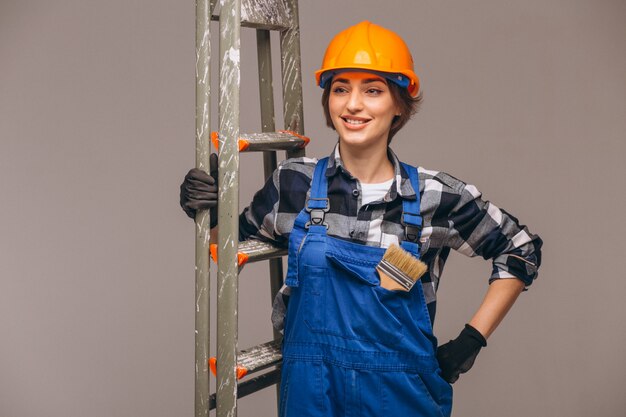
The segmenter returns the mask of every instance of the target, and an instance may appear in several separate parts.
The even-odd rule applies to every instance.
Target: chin
[[[351,147],[355,149],[365,149],[375,147],[380,142],[377,140],[372,140],[372,138],[366,138],[344,137],[340,137],[340,143],[342,143],[346,146]]]

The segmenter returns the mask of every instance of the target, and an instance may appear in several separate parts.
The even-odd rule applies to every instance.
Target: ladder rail
[[[271,132],[275,131],[274,93],[271,54],[271,35],[269,30],[256,29],[257,45],[257,57],[259,84],[259,93],[261,104],[261,123],[263,132]],[[283,283],[283,267],[282,258],[269,260],[270,286],[270,303],[272,303]],[[272,175],[277,166],[277,156],[275,151],[264,151],[263,156],[264,177],[267,181]],[[276,394],[277,406],[280,402],[280,378],[276,384]],[[273,328],[273,335],[275,340],[281,339],[281,334]]]
[[[204,379],[208,372],[209,321],[208,282],[208,212],[201,213],[197,227],[196,266],[197,285],[196,296],[196,416],[207,416],[207,409],[215,408],[217,417],[236,416],[238,398],[280,382],[280,362],[268,364],[277,368],[252,380],[237,384],[239,252],[238,195],[239,191],[240,51],[240,27],[252,27],[257,29],[257,42],[262,131],[266,133],[275,131],[274,101],[272,79],[270,30],[280,31],[283,108],[284,128],[302,135],[304,130],[297,0],[221,0],[219,6],[219,126],[216,145],[219,149],[218,200],[218,221],[220,228],[217,245],[219,260],[217,267],[217,312],[216,393],[209,397],[209,383]],[[198,44],[208,48],[208,36],[210,21],[215,19],[216,0],[210,0],[210,5],[206,6],[207,0],[197,0],[197,87],[196,116],[198,165],[208,172],[208,125],[209,51],[200,50]],[[267,179],[277,167],[276,149],[286,150],[288,158],[303,156],[307,138],[292,138],[267,133],[267,138],[250,138],[250,151],[263,150],[264,174]],[[271,297],[273,301],[283,282],[282,258],[270,259]],[[260,260],[267,251],[268,257],[282,254],[275,247],[258,254]],[[281,335],[275,331],[273,344],[279,346]],[[279,348],[273,360],[280,361]],[[206,323],[201,330],[200,323]]]
[[[217,359],[216,405],[218,417],[234,417],[238,414],[236,408],[237,394],[236,362],[238,331],[238,264],[237,260],[239,227],[238,222],[239,162],[238,140],[240,108],[239,104],[240,82],[240,42],[241,0],[222,0],[219,25],[220,29],[219,120],[220,141],[218,186],[219,190],[218,221],[220,228],[218,240],[218,251],[219,257],[217,283]]]
[[[267,30],[256,30],[257,39],[259,86],[261,106],[261,123],[263,132],[271,132],[275,131],[275,123],[272,68],[271,55],[271,45],[270,32]],[[271,289],[270,294],[272,303],[283,282],[283,270],[282,259],[270,259],[270,281]],[[266,180],[270,178],[277,166],[277,159],[276,152],[269,152],[265,151],[263,155],[264,176]],[[280,333],[274,330],[274,338],[278,339],[281,337]]]
[[[195,382],[195,399],[194,408],[196,417],[207,417],[209,412],[209,400],[210,384],[208,364],[210,345],[210,281],[209,258],[210,216],[208,210],[198,212],[196,216],[195,241]],[[196,131],[196,167],[209,173],[210,143],[209,139],[210,125],[210,18],[215,0],[196,0],[196,31],[195,35],[196,61],[195,117]]]
[[[290,28],[280,32],[281,56],[282,87],[283,95],[283,108],[284,126],[285,130],[293,131],[303,135],[304,131],[303,103],[301,67],[300,32],[299,23],[298,0],[284,0],[286,5],[290,21]],[[304,156],[304,149],[287,150],[287,157],[290,158]]]

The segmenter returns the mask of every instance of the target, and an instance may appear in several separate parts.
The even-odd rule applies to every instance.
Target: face
[[[363,72],[349,72],[336,75],[332,81],[328,104],[329,112],[334,126],[340,137],[340,143],[363,150],[369,147],[386,147],[388,134],[394,117],[399,113],[385,79],[377,75]]]

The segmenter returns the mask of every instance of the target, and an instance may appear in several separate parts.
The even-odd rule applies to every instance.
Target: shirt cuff
[[[526,287],[530,286],[537,276],[537,268],[535,259],[529,259],[517,255],[503,254],[493,259],[493,268],[489,283],[492,283],[494,280],[508,278],[517,278],[524,282]]]

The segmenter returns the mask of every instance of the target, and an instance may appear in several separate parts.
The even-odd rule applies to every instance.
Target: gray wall
[[[178,207],[178,184],[194,162],[194,1],[36,1],[0,0],[0,416],[190,416],[193,412],[193,325],[194,275],[193,226]],[[321,156],[329,152],[336,138],[324,125],[312,76],[333,33],[365,18],[395,30],[411,45],[426,96],[422,112],[394,139],[394,149],[408,162],[447,172],[477,185],[488,199],[514,214],[545,240],[544,261],[538,281],[524,294],[479,357],[473,370],[456,382],[454,416],[581,416],[612,417],[624,415],[626,375],[623,258],[626,107],[626,4],[622,1],[563,0],[543,1],[322,1],[302,0],[301,15],[306,132],[313,140],[307,154]],[[442,283],[436,330],[442,342],[454,337],[476,309],[486,288],[490,263],[452,254]],[[264,266],[249,266],[241,276],[240,347],[246,347],[270,339],[269,292]],[[259,130],[254,34],[246,31],[243,41],[243,131]],[[241,202],[247,202],[262,183],[259,155],[243,155]],[[274,392],[270,389],[240,401],[240,416],[271,416],[274,412]]]

